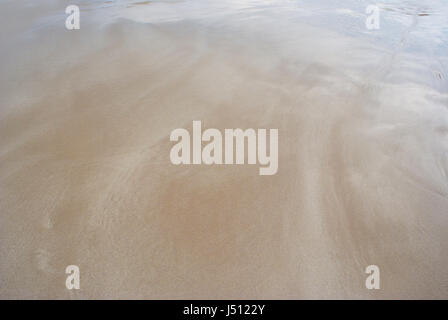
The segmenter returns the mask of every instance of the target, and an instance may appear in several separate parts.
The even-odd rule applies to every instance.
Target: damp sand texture
[[[318,299],[381,299],[448,298],[448,90],[447,5],[441,1],[391,1],[380,8],[381,29],[368,31],[365,26],[367,1],[191,1],[80,1],[80,30],[65,30],[67,1],[1,1],[0,6],[0,192],[0,298],[5,299]],[[196,119],[206,128],[278,128],[278,173],[260,177],[257,165],[173,165],[170,161],[170,132],[178,127],[189,130]],[[381,290],[366,290],[367,265],[377,265],[381,272]],[[80,266],[80,290],[68,290],[65,286],[67,265]]]

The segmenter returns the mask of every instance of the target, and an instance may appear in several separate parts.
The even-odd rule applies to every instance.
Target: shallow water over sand
[[[448,298],[448,6],[441,1],[393,1],[381,6],[381,29],[367,31],[365,23],[367,1],[281,1],[77,1],[81,9],[81,30],[65,30],[65,8],[71,1],[3,1],[0,5],[1,36],[0,68],[0,298]],[[205,128],[279,128],[279,172],[273,176],[259,176],[255,166],[175,166],[169,161],[170,133],[174,128],[191,128],[192,120],[201,120]],[[81,267],[81,291],[65,289],[65,266],[73,264]],[[365,266],[377,264],[381,271],[381,290],[365,290]]]

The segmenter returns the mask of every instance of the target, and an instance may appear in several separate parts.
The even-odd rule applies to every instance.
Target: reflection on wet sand
[[[0,17],[7,28],[0,31],[6,45],[1,47],[0,108],[0,298],[428,298],[448,298],[448,145],[447,26],[443,23],[447,8],[432,0],[419,12],[409,1],[405,5],[419,14],[408,15],[399,10],[382,10],[382,26],[376,32],[364,30],[365,1],[300,1],[134,1],[81,2],[81,30],[71,32],[64,29],[64,5],[48,0],[38,6],[31,1],[1,3]],[[174,166],[169,159],[171,130],[190,127],[193,120],[201,120],[206,128],[279,128],[279,172],[272,176],[259,176],[255,166]],[[81,267],[81,290],[70,291],[65,288],[65,268],[72,263]],[[373,263],[381,268],[381,290],[366,290],[364,269]],[[24,19],[12,19],[20,12]]]

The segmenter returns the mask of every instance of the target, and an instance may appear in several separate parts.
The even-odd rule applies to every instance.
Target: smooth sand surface
[[[259,2],[225,1],[215,6],[189,1],[119,5],[108,2],[81,3],[81,30],[65,31],[65,2],[4,1],[0,5],[2,46],[0,57],[0,298],[52,299],[117,298],[234,298],[263,299],[364,298],[448,298],[448,100],[446,26],[439,23],[444,9],[431,2],[428,16],[408,15],[405,10],[384,10],[383,26],[376,33],[364,29],[364,9],[339,11],[324,0],[301,8],[292,1]],[[191,130],[192,120],[201,120],[204,128],[279,128],[279,172],[272,176],[258,176],[258,166],[177,166],[170,164],[170,132],[177,127]],[[365,267],[374,263],[381,269],[381,290],[365,289]],[[65,289],[65,266],[73,264],[80,266],[81,290]],[[341,8],[349,7],[354,1],[341,1]],[[422,9],[410,6],[412,13]]]

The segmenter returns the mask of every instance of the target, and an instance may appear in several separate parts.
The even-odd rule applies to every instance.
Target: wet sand
[[[394,5],[382,9],[383,25],[377,32],[364,30],[364,3],[342,0],[339,9],[328,0],[298,6],[292,1],[257,2],[227,1],[215,5],[189,1],[133,3],[81,2],[81,30],[65,30],[65,2],[44,1],[38,6],[31,1],[7,1],[0,4],[2,46],[0,52],[0,254],[0,298],[87,299],[99,298],[154,299],[204,298],[221,299],[302,299],[327,298],[383,299],[448,298],[448,135],[447,26],[441,23],[447,11],[438,1],[429,1],[428,8]],[[275,176],[259,176],[257,166],[175,166],[169,161],[170,133],[174,128],[191,128],[192,120],[201,120],[204,128],[279,128],[279,170]],[[381,269],[381,290],[366,290],[364,269],[373,263]],[[65,289],[65,266],[73,264],[80,266],[81,290]]]

